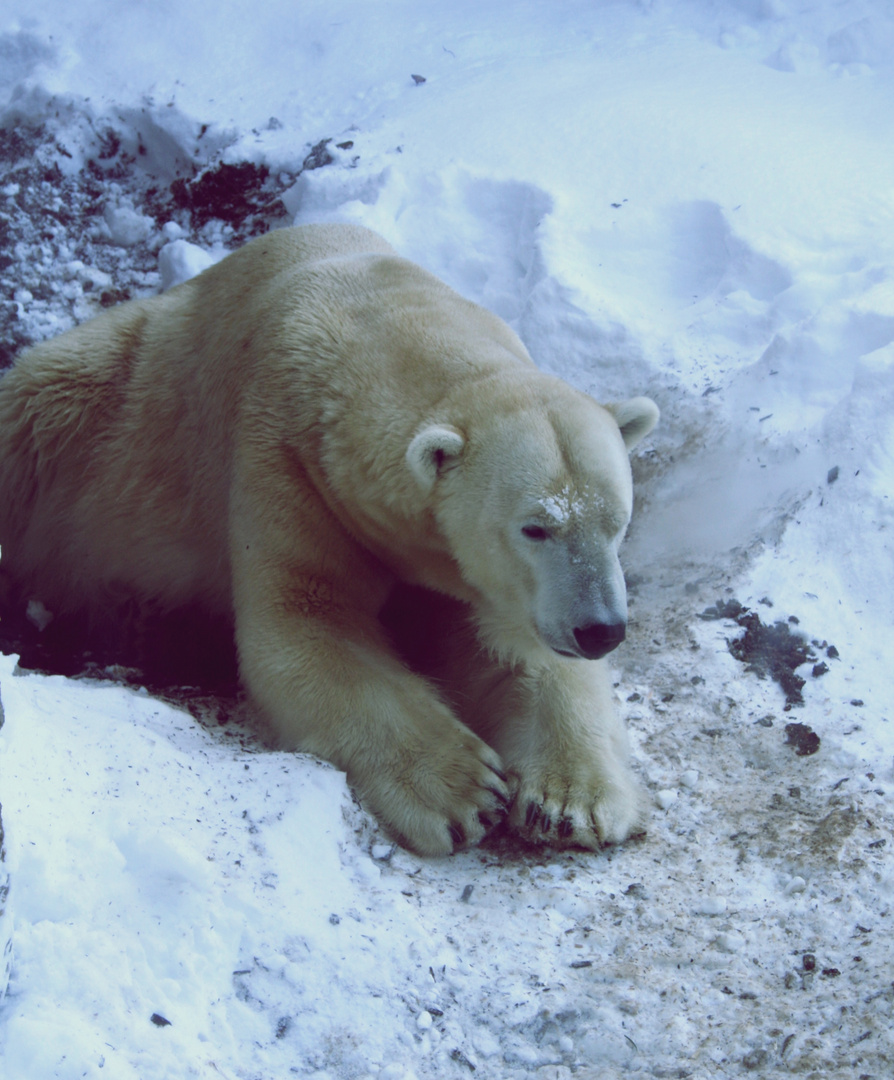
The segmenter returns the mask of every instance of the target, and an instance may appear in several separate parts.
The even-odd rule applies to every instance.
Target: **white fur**
[[[573,659],[595,651],[583,630],[623,624],[627,609],[617,550],[629,519],[632,495],[627,452],[657,421],[655,405],[641,398],[605,407],[535,368],[518,338],[497,317],[466,301],[366,230],[348,226],[315,226],[272,232],[163,296],[122,306],[26,354],[0,384],[0,534],[4,565],[22,603],[39,598],[51,611],[102,610],[116,597],[167,609],[190,603],[232,617],[244,684],[283,745],[318,753],[342,766],[369,805],[408,845],[429,854],[479,840],[511,793],[517,794],[509,822],[530,839],[590,846],[623,839],[640,824],[640,809],[604,660]]]

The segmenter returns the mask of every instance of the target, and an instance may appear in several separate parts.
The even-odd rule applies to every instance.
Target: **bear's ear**
[[[425,427],[416,434],[406,451],[406,459],[410,469],[420,486],[427,491],[431,490],[440,474],[456,462],[464,447],[465,440],[462,434],[453,427],[433,424]]]
[[[655,427],[659,418],[659,408],[647,397],[636,397],[621,402],[611,403],[604,406],[614,417],[621,432],[626,448],[630,450]]]

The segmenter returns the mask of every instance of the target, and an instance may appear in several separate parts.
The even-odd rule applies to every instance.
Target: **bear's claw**
[[[451,822],[448,828],[452,840],[455,847],[461,847],[465,845],[466,841],[466,834],[461,824],[455,822]]]
[[[483,763],[502,780],[504,784],[509,784],[509,776],[489,762]]]
[[[430,730],[408,751],[406,745],[400,747],[387,768],[379,768],[368,776],[355,780],[365,802],[407,846],[422,855],[433,856],[445,855],[476,844],[510,813],[511,791],[505,782],[498,755],[470,731],[454,720],[439,729]]]
[[[609,784],[597,776],[586,787],[579,785],[576,790],[565,784],[565,790],[550,791],[550,785],[543,782],[532,784],[527,793],[522,792],[508,819],[510,829],[531,843],[553,845],[559,847],[581,847],[598,852],[608,845],[642,833],[644,825],[640,793],[632,779],[619,770],[621,783]]]
[[[505,814],[509,812],[512,802],[511,798],[506,795],[498,789],[488,785],[487,790],[493,793],[500,803],[501,807],[497,812]]]

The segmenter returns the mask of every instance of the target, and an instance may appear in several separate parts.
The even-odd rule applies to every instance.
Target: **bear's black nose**
[[[615,648],[626,638],[626,623],[617,623],[615,624],[594,624],[584,627],[574,629],[574,637],[583,656],[588,659],[598,659],[604,656]]]

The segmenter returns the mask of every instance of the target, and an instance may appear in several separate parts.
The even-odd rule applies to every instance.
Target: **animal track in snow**
[[[723,209],[715,202],[703,200],[673,204],[666,212],[666,225],[669,229],[671,260],[669,270],[674,280],[674,291],[682,298],[700,299],[712,293],[723,295],[743,290],[759,301],[770,301],[792,284],[791,274],[775,261],[755,251],[733,233]]]

